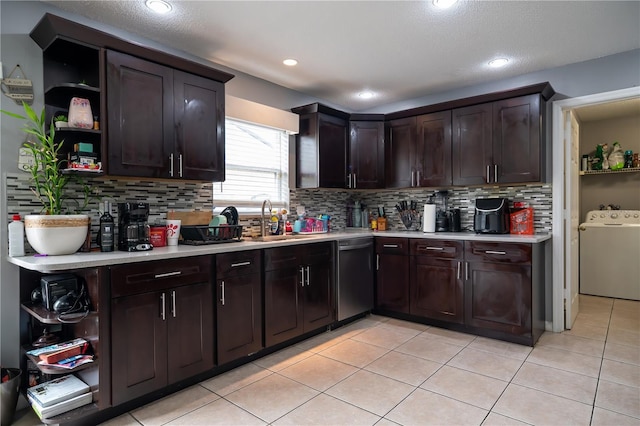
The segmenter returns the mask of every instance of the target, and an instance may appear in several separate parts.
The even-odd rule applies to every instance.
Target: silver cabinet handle
[[[498,165],[496,164],[494,164],[494,182],[498,183]]]
[[[181,275],[182,271],[173,271],[175,272],[171,272],[159,274],[154,275],[154,278],[158,279],[159,278],[163,278],[173,276]]]
[[[160,298],[161,300],[161,318],[164,322],[165,318],[165,293],[162,293]]]
[[[465,262],[465,280],[469,280],[469,262]]]
[[[379,256],[380,255],[376,254],[376,269],[378,272],[379,268]]]
[[[246,262],[232,263],[231,266],[232,268],[237,267],[246,266],[251,265],[251,261],[244,261]]]
[[[175,319],[176,315],[176,292],[174,289],[171,293],[172,301],[172,315]]]
[[[460,279],[461,269],[461,263],[459,260],[457,263],[457,277],[458,281]]]
[[[308,265],[306,268],[306,285],[309,286],[310,284],[310,268]]]
[[[172,152],[169,157],[170,161],[170,172],[169,170],[170,177],[173,177],[174,175],[174,163],[173,165],[174,156]]]
[[[356,173],[353,173],[353,188],[356,189],[357,187],[357,177]]]
[[[304,287],[305,285],[304,268],[303,266],[300,266],[301,280],[301,287]]]
[[[488,254],[504,255],[508,254],[504,251],[498,251],[486,250],[485,253]]]
[[[183,177],[183,157],[181,153],[179,156],[179,177]]]
[[[434,247],[428,246],[427,245],[426,250],[443,251],[444,249],[445,248],[439,247]]]
[[[221,303],[223,307],[225,304],[225,283],[223,279],[221,282]]]
[[[487,165],[486,168],[486,182],[489,183],[490,183],[490,165]]]
[[[398,248],[398,244],[383,244],[383,247],[386,248]]]
[[[420,170],[417,170],[416,175],[416,182],[415,186],[418,187],[422,186],[420,184]]]
[[[347,176],[348,181],[347,186],[348,189],[352,188],[351,181],[351,174],[350,172]]]
[[[414,181],[415,172],[413,169],[411,172],[411,187],[414,187],[415,186]]]

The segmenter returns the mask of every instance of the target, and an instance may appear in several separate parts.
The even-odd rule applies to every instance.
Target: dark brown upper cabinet
[[[452,182],[451,166],[452,142],[451,111],[440,112],[422,115],[417,117],[417,137],[415,146],[414,159],[415,176],[413,186],[424,187],[450,186]]]
[[[454,110],[452,119],[453,127],[453,185],[471,185],[493,183],[516,183],[541,181],[543,174],[544,153],[541,142],[542,122],[541,97],[538,93]]]
[[[43,64],[45,87],[45,99],[48,117],[65,108],[72,95],[90,98],[93,114],[98,117],[100,130],[68,129],[61,133],[65,140],[64,154],[78,141],[93,143],[95,152],[99,152],[103,167],[109,175],[218,181],[224,180],[224,85],[233,75],[140,44],[134,43],[57,16],[46,13],[29,35],[43,50]]]
[[[349,164],[347,178],[347,187],[354,189],[372,189],[384,187],[384,169],[385,165],[384,158],[384,121],[367,121],[353,120],[350,122],[349,157]]]
[[[292,112],[299,114],[299,132],[296,136],[296,188],[347,188],[348,133],[349,123],[347,114],[317,103],[292,109]]]
[[[114,51],[107,51],[107,86],[109,142],[109,175],[115,175],[219,181],[224,179],[224,84]]]
[[[390,188],[404,188],[412,186],[412,170],[413,160],[411,155],[416,139],[416,117],[408,117],[385,122],[386,131],[385,158],[385,187]]]

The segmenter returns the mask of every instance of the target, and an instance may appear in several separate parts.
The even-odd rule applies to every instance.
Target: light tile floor
[[[579,315],[573,329],[562,333],[545,333],[534,348],[454,332],[378,316],[370,316],[342,328],[322,334],[140,408],[103,424],[108,426],[131,425],[402,425],[640,425],[640,303],[581,295]],[[34,424],[32,415],[19,420],[21,425]]]

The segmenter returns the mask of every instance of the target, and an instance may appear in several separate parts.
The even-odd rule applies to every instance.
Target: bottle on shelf
[[[12,218],[12,222],[8,224],[9,242],[9,256],[14,257],[25,256],[24,241],[24,225],[19,214],[14,214]]]
[[[111,203],[108,201],[104,201],[104,211],[99,221],[100,222],[99,239],[100,248],[102,252],[109,252],[114,251],[114,220],[110,213],[111,207]]]

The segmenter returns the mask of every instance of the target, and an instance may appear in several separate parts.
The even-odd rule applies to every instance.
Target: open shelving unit
[[[639,173],[640,171],[640,167],[635,167],[637,168],[625,168],[618,170],[596,170],[580,171],[579,174],[580,176],[591,175],[603,175],[610,174],[633,173]]]

